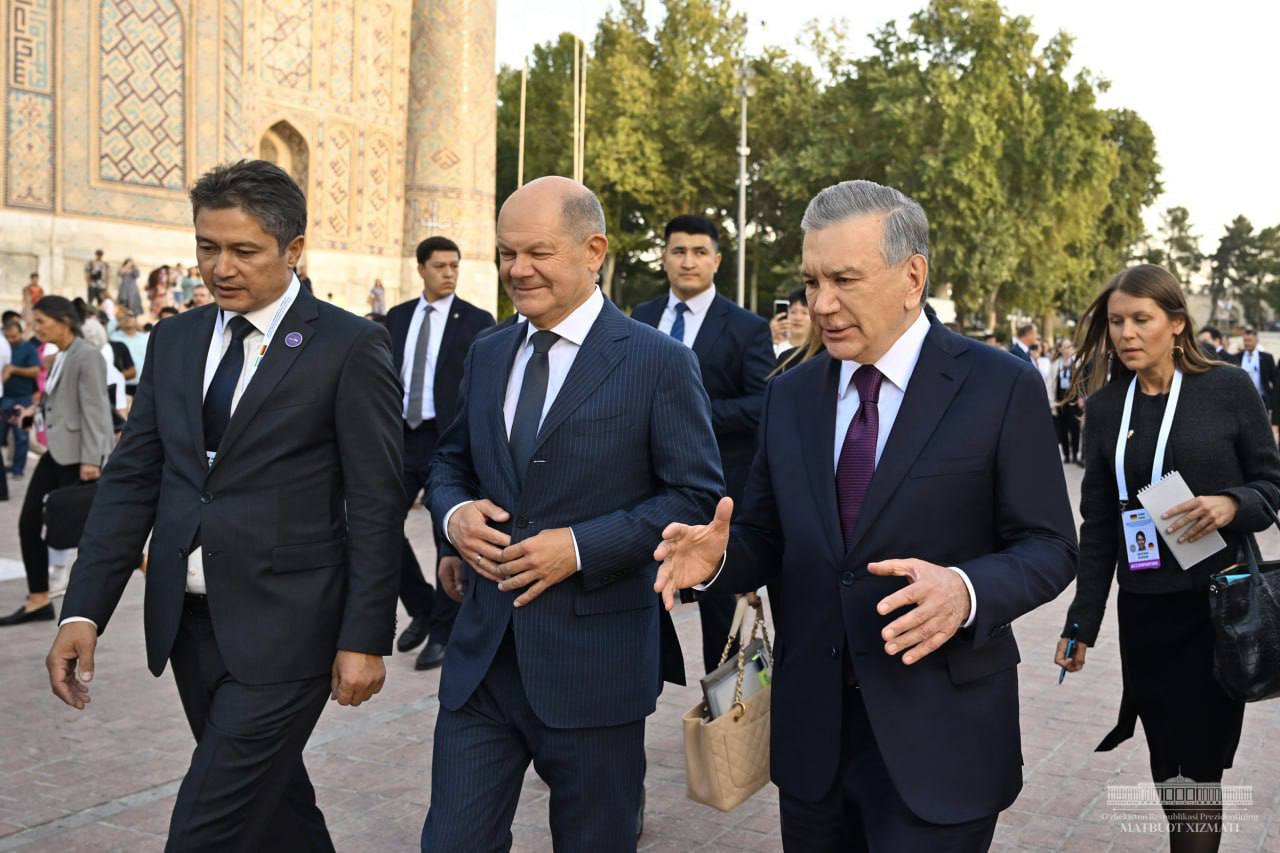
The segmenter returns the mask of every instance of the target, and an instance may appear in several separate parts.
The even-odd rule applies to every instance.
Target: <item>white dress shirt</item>
[[[874,365],[883,376],[878,397],[878,410],[879,416],[875,457],[877,467],[896,420],[930,326],[928,318],[921,312],[916,319],[879,360]],[[861,364],[854,361],[842,361],[837,388],[835,443],[832,449],[833,473],[837,470],[846,435],[860,406],[860,396],[852,377]],[[969,616],[961,627],[969,627],[976,617],[976,596],[968,576],[957,567],[948,567],[962,578],[968,592],[970,604]],[[714,583],[715,577],[709,582],[694,589],[704,589]]]
[[[539,420],[540,427],[558,394],[586,337],[604,307],[604,296],[597,286],[586,301],[550,330],[560,337],[548,351],[548,380],[545,399]],[[508,380],[503,407],[505,429],[509,438],[523,382],[525,370],[533,354],[532,337],[538,330],[530,323],[526,324],[525,341],[517,353]],[[454,506],[445,514],[442,526],[450,544],[454,544],[448,533],[450,519],[458,509],[473,501],[465,501]],[[577,569],[581,571],[581,560],[575,535],[573,536]]]
[[[692,349],[698,333],[716,296],[716,288],[712,285],[701,293],[684,301],[688,309],[684,314],[684,332],[682,340],[686,347]],[[677,315],[675,307],[681,300],[670,290],[668,302],[659,321],[658,330],[669,336]]]
[[[453,293],[436,300],[428,301],[424,294],[420,296],[407,333],[401,371],[401,378],[404,391],[402,411],[404,417],[408,420],[412,375],[417,343],[422,323],[429,309],[431,313],[431,323],[429,335],[421,417],[423,421],[432,420],[436,417],[434,399],[434,374],[445,329],[450,313],[454,297]]]
[[[283,294],[270,304],[242,315],[255,327],[243,340],[244,360],[240,377],[233,395],[231,410],[233,414],[246,388],[256,371],[259,351],[264,351],[271,341],[267,336],[277,312],[286,300],[291,305],[300,292],[300,283],[295,274],[289,286]],[[215,324],[206,356],[202,395],[206,394],[223,356],[231,341],[230,321],[238,312],[222,311],[222,324]],[[207,594],[201,548],[197,547],[187,557],[186,592],[196,594]],[[77,621],[93,621],[83,617],[68,617],[59,624]],[[217,334],[220,327],[222,334]]]
[[[1242,352],[1241,366],[1250,376],[1256,389],[1261,396],[1264,392],[1260,371],[1260,361],[1259,350],[1256,349],[1252,351],[1246,350]]]

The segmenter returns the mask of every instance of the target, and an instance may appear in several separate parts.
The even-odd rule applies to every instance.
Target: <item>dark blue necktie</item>
[[[531,341],[534,351],[526,366],[509,437],[509,447],[518,476],[522,482],[535,448],[548,386],[549,374],[549,360],[548,351],[560,336],[551,331],[539,331],[532,334]]]
[[[254,330],[254,326],[244,317],[238,315],[231,318],[227,325],[231,333],[231,340],[226,349],[205,395],[203,410],[203,422],[205,447],[208,452],[217,452],[231,416],[233,399],[244,365],[244,340]]]
[[[676,314],[676,318],[670,331],[671,336],[682,343],[684,342],[685,326],[684,316],[689,310],[688,304],[678,301],[674,307]]]

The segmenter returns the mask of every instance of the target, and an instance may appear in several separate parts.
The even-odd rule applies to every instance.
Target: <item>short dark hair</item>
[[[807,306],[806,293],[805,287],[801,286],[794,289],[789,293],[787,298],[790,306],[799,303]]]
[[[669,241],[672,233],[681,233],[695,235],[705,235],[710,237],[714,245],[719,249],[719,233],[714,223],[705,217],[691,214],[676,216],[668,222],[664,229],[664,241]]]
[[[99,249],[95,250],[95,257],[100,257],[104,255],[104,251],[101,249]]]
[[[202,209],[217,209],[238,208],[259,220],[265,230],[276,239],[279,250],[282,254],[291,242],[306,232],[307,212],[305,195],[294,179],[276,165],[264,160],[241,160],[235,163],[220,165],[207,172],[191,187],[190,194],[194,219]]]
[[[461,252],[457,244],[448,238],[441,236],[432,236],[421,241],[418,245],[416,251],[417,264],[421,265],[426,263],[433,253],[447,251],[457,253],[461,258]]]
[[[179,310],[175,306],[169,305],[161,308],[158,313],[158,318],[163,318],[171,316],[175,316],[179,314]]]
[[[1027,323],[1018,327],[1016,333],[1016,337],[1020,338],[1026,334],[1036,329],[1035,323]]]
[[[33,305],[34,310],[54,320],[62,322],[69,326],[75,335],[82,336],[82,328],[83,319],[81,313],[72,301],[62,296],[50,295],[42,298]]]
[[[1220,342],[1223,338],[1222,331],[1211,325],[1206,325],[1201,328],[1200,332],[1201,334],[1208,333],[1210,337],[1213,341]]]
[[[0,322],[7,323],[13,320],[21,321],[22,317],[21,313],[13,310],[5,310],[0,316]]]
[[[1250,335],[1256,337],[1258,333],[1256,329],[1251,327],[1246,327],[1243,331],[1242,335]]]
[[[29,274],[29,278],[37,278],[39,277],[39,273],[37,270],[36,272],[32,272]]]

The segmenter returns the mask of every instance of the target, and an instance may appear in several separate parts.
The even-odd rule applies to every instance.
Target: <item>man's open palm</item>
[[[663,531],[663,540],[654,553],[654,559],[661,562],[654,589],[661,594],[668,611],[674,607],[678,590],[692,587],[711,579],[720,568],[728,543],[733,506],[732,498],[724,497],[718,503],[713,521],[706,525],[669,524]]]

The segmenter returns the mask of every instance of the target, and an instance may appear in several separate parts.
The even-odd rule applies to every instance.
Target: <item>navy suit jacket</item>
[[[1029,363],[1033,363],[1029,352],[1024,350],[1015,342],[1010,344],[1008,348],[1009,352],[1019,359]]]
[[[427,489],[433,517],[440,518],[461,502],[487,497],[509,512],[512,520],[499,526],[517,542],[550,528],[572,527],[580,553],[582,572],[552,587],[524,608],[513,608],[516,595],[473,573],[450,638],[439,694],[443,707],[458,710],[479,686],[509,625],[513,632],[522,681],[533,710],[544,724],[558,729],[609,726],[640,720],[654,710],[660,687],[660,610],[652,552],[670,521],[707,522],[723,489],[709,406],[692,353],[682,345],[626,317],[606,299],[541,427],[533,458],[521,484],[509,450],[502,408],[510,371],[528,327],[524,322],[480,337],[468,355],[458,416],[440,440]]]
[[[1009,623],[1058,595],[1074,578],[1077,556],[1076,534],[1042,380],[1032,367],[932,323],[874,476],[849,551],[842,541],[834,484],[835,410],[840,363],[824,353],[772,381],[767,394],[760,443],[741,512],[733,525],[727,561],[713,587],[741,593],[769,583],[777,627],[772,706],[772,778],[785,792],[814,801],[830,790],[839,767],[844,656],[849,651],[875,737],[895,785],[914,814],[931,823],[952,824],[994,814],[1013,803],[1022,785],[1016,666],[1020,657]],[[868,562],[910,556],[966,571],[976,592],[977,620],[936,651],[909,667],[885,653],[880,631],[902,611],[882,618],[875,605],[907,581],[868,574]]]
[[[726,493],[737,502],[741,500],[755,450],[755,441],[768,377],[776,366],[769,323],[717,293],[691,347],[697,357],[703,382],[711,401],[713,423],[726,483]],[[668,301],[665,294],[633,308],[632,318],[656,328]]]
[[[464,359],[469,348],[478,334],[494,325],[494,318],[487,312],[455,296],[446,323],[434,372],[433,389],[437,426],[442,432],[457,414],[459,389],[462,381]],[[413,314],[419,302],[419,296],[392,307],[387,316],[387,327],[392,339],[393,361],[399,375],[403,375],[403,363],[407,337]]]

